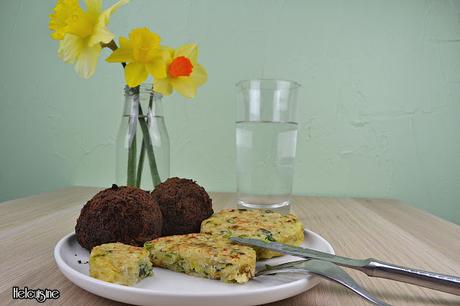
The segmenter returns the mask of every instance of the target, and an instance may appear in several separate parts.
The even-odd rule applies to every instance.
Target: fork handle
[[[415,269],[409,268],[388,263],[371,258],[368,260],[368,264],[360,269],[369,276],[389,279],[399,281],[449,293],[456,295],[460,295],[460,277],[453,276]]]

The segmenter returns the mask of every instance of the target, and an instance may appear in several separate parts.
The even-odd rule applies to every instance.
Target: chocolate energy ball
[[[213,214],[212,201],[205,189],[192,180],[175,177],[167,180],[156,187],[152,192],[152,196],[159,205],[163,216],[163,223],[162,236],[185,234],[199,232],[201,223],[205,219],[209,217]]]
[[[135,187],[119,187],[113,184],[113,186],[98,193],[90,200],[86,203],[82,209],[75,228],[76,237],[81,246],[89,250],[98,245],[114,242],[119,242],[136,246],[142,246],[145,241],[151,240],[157,238],[161,235],[163,220],[160,208],[154,199],[147,192]]]

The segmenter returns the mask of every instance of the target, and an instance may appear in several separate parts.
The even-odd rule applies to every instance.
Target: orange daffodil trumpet
[[[78,0],[58,0],[53,12],[50,16],[49,29],[53,31],[51,37],[59,42],[58,55],[64,62],[74,64],[76,72],[83,78],[89,78],[94,74],[100,53],[103,47],[108,47],[114,51],[106,60],[112,63],[122,63],[125,67],[125,81],[129,87],[135,87],[145,82],[150,74],[154,79],[154,90],[164,95],[170,95],[174,89],[187,98],[194,98],[197,88],[207,81],[207,72],[197,61],[199,47],[195,44],[186,44],[175,50],[169,47],[160,45],[160,36],[146,28],[136,28],[129,33],[128,38],[120,37],[118,47],[114,41],[114,34],[109,31],[107,27],[111,15],[121,6],[127,4],[130,0],[120,0],[102,12],[102,0],[85,0],[86,12],[82,9]]]
[[[121,6],[128,3],[130,0],[121,0],[102,12],[102,0],[85,0],[86,12],[81,7],[78,0],[58,0],[53,12],[50,16],[49,30],[55,31],[51,35],[52,38],[60,41],[58,52],[59,56],[64,62],[74,64],[76,72],[83,78],[89,78],[94,74],[99,56],[102,48],[101,44],[109,43],[114,38],[114,34],[109,31],[107,27],[111,15]]]
[[[129,87],[135,87],[147,80],[149,73],[155,78],[166,78],[166,66],[163,58],[166,51],[163,47],[160,46],[160,37],[146,28],[138,28],[130,32],[129,39],[122,37],[120,39],[120,47],[113,52],[106,60],[110,62],[127,63],[125,70],[125,79]]]
[[[195,44],[186,44],[176,50],[168,49],[167,50],[165,57],[167,76],[163,78],[157,78],[154,83],[154,90],[164,95],[170,95],[174,89],[184,96],[192,99],[196,94],[196,89],[207,81],[207,73],[203,66],[197,63],[198,51],[198,46]]]

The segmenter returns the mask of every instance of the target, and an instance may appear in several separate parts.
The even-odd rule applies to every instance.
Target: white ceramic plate
[[[154,276],[146,278],[132,287],[114,284],[103,281],[90,277],[88,264],[89,252],[78,244],[74,233],[70,233],[61,239],[55,247],[54,256],[60,271],[71,281],[78,286],[94,294],[117,301],[139,305],[165,305],[172,306],[179,305],[202,306],[209,305],[230,306],[263,304],[280,300],[299,294],[313,287],[319,283],[319,277],[312,275],[303,275],[285,274],[257,277],[244,284],[229,284],[218,281],[195,277],[159,268],[154,267]],[[305,230],[305,239],[302,246],[334,254],[334,250],[328,241],[312,231]],[[266,264],[274,265],[293,260],[299,260],[299,258],[286,255],[257,263],[257,267],[261,268]]]

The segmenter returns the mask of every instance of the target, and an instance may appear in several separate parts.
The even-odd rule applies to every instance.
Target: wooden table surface
[[[372,257],[398,264],[449,274],[460,275],[460,226],[448,222],[394,200],[342,198],[295,197],[293,210],[302,220],[306,227],[320,234],[332,244],[337,254],[351,257],[362,258]],[[59,271],[54,261],[53,249],[58,240],[73,230],[82,205],[96,193],[99,189],[84,187],[74,187],[32,197],[0,203],[0,305],[12,304],[12,286],[60,290],[61,296],[57,301],[48,300],[45,304],[80,305],[117,305],[118,303],[96,296],[81,289],[66,279]],[[396,305],[460,305],[460,297],[419,287],[382,279],[371,278],[357,271],[347,270],[365,288],[388,303]],[[277,302],[271,305],[368,305],[367,303],[336,284],[324,281],[311,290],[292,298]],[[211,193],[215,211],[228,207],[235,207],[235,193]],[[38,302],[21,300],[13,303],[35,305]]]

